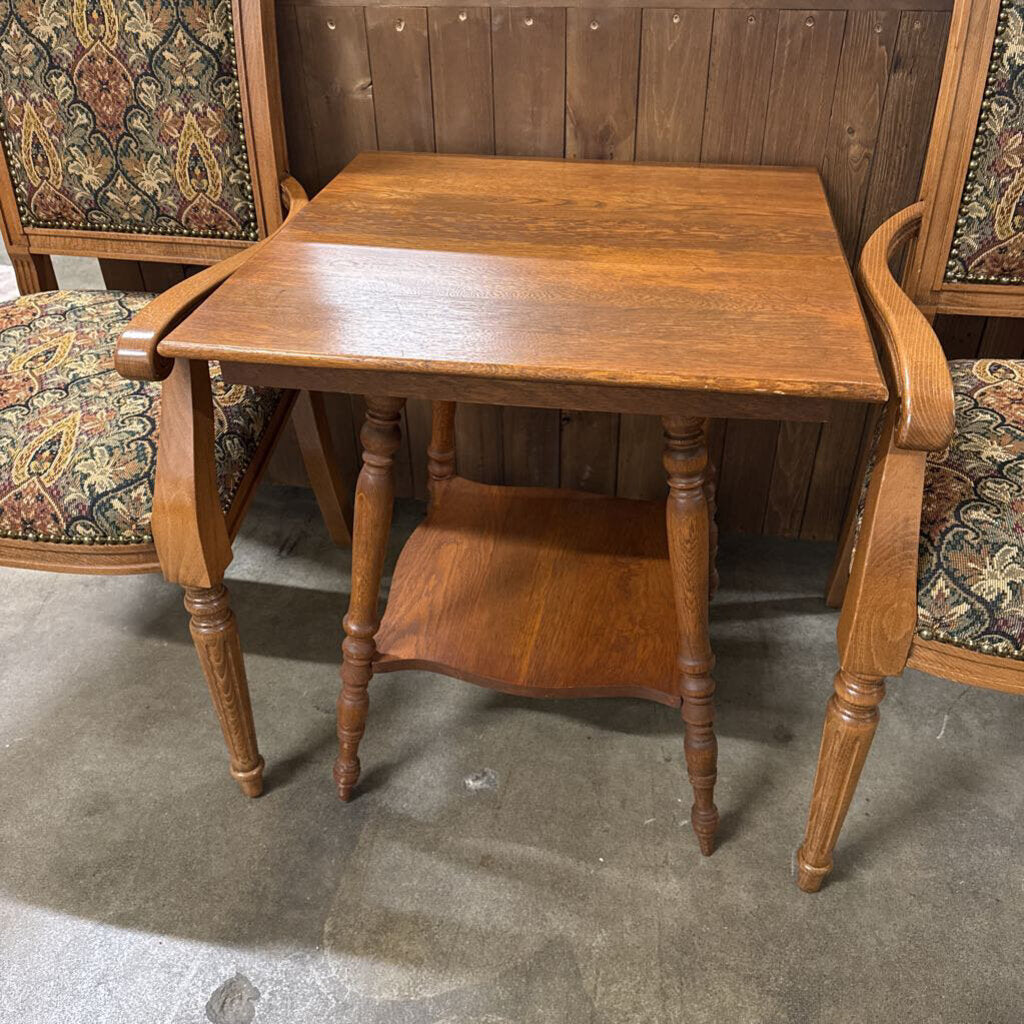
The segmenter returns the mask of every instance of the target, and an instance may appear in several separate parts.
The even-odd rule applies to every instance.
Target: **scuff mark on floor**
[[[252,1024],[256,1011],[256,1004],[260,997],[260,992],[249,979],[237,971],[233,976],[220,985],[212,994],[206,1005],[206,1017],[213,1024]]]
[[[949,704],[945,713],[944,713],[939,733],[937,734],[936,739],[941,740],[945,734],[946,728],[950,718],[950,714],[953,708],[969,691],[966,686]]]
[[[474,772],[464,778],[464,784],[467,790],[474,791],[493,790],[497,788],[498,780],[497,773],[492,769],[486,768],[480,771]]]
[[[298,545],[303,538],[303,531],[301,529],[290,533],[283,539],[278,548],[278,557],[285,558],[289,557],[295,550]]]

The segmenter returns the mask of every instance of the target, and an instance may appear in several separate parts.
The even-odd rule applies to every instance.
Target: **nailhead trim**
[[[918,627],[917,634],[922,641],[934,641],[985,655],[1009,658],[1013,660],[1024,661],[1024,650],[1015,649],[1010,640],[1001,640],[994,643],[988,640],[958,639],[946,630],[935,629],[928,627]]]
[[[38,534],[31,531],[21,532],[0,528],[0,540],[5,539],[23,541],[92,546],[128,546],[154,543],[152,534],[129,534],[122,537],[77,538],[53,534]],[[229,495],[221,501],[221,508],[224,515],[228,514],[251,467],[251,462],[240,477]]]
[[[0,539],[88,546],[117,546],[151,544],[153,540],[152,536],[148,534],[128,535],[116,538],[70,537],[63,535],[35,533],[31,531],[21,532],[13,530],[0,529]]]
[[[225,239],[245,241],[257,241],[259,237],[253,193],[248,147],[243,114],[233,19],[233,12],[229,9],[229,23],[225,36],[230,50],[230,64],[233,74],[233,86],[235,95],[236,123],[240,133],[240,143],[245,175],[242,191],[252,207],[249,217],[237,233],[222,231],[192,231],[182,228],[154,227],[138,223],[93,226],[87,223],[74,223],[67,221],[48,221],[37,218],[27,205],[27,197],[23,179],[15,182],[15,200],[23,226],[38,229],[88,231],[102,234],[111,233],[141,234],[166,237]],[[21,166],[13,159],[9,144],[9,135],[4,117],[3,107],[0,103],[0,145],[9,169]]]
[[[991,108],[998,61],[1001,57],[1006,44],[1004,36],[1008,23],[1009,9],[1013,0],[1001,0],[984,92],[960,205],[960,212],[967,206],[966,195],[969,186],[976,181],[976,173],[982,150],[981,143],[982,123],[985,116]],[[968,219],[961,213],[957,218],[946,268],[945,281],[952,283],[970,283],[1007,285],[1024,284],[1024,272],[1012,275],[990,275],[968,271],[959,247],[963,240]]]
[[[0,539],[4,539],[88,546],[101,545],[130,545],[153,544],[152,534],[129,534],[122,537],[76,538],[53,534],[38,534],[30,531],[22,532],[0,528]],[[227,515],[234,502],[242,483],[247,477],[251,462],[235,485],[231,493],[226,499],[221,501],[222,512]]]

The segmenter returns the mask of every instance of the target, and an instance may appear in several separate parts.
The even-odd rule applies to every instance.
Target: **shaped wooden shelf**
[[[376,639],[379,653],[374,672],[426,669],[510,693],[545,697],[636,696],[676,706],[680,703],[675,673],[678,636],[667,547],[664,503],[638,501],[564,490],[489,486],[454,477],[442,484],[437,502],[404,547],[397,564],[385,613]]]

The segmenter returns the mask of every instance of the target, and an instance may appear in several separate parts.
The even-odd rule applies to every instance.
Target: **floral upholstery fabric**
[[[1024,283],[1024,0],[1002,0],[985,90],[945,276],[949,282]]]
[[[25,296],[0,305],[0,536],[71,543],[136,543],[149,541],[159,422],[159,383],[123,379],[113,368],[113,348],[120,331],[153,296],[120,292],[59,291]],[[225,385],[216,366],[212,374],[216,436],[216,466],[222,504],[228,510],[280,398],[280,392]]]
[[[922,638],[939,640],[993,654],[1024,658],[1024,361],[988,360],[951,362],[956,402],[956,428],[949,450],[929,457],[922,513],[918,592],[918,631]]]
[[[258,235],[242,116],[230,0],[0,0],[0,134],[23,222],[28,226],[250,239]]]

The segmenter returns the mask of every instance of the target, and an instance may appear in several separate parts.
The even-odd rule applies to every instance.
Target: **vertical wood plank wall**
[[[279,44],[292,173],[312,192],[323,186],[359,149],[379,148],[597,159],[815,165],[821,169],[846,251],[852,256],[881,219],[916,197],[949,23],[948,10],[934,9],[847,9],[581,7],[351,6],[313,0],[278,0]],[[649,417],[460,406],[458,441],[460,472],[487,481],[571,486],[638,497],[663,493],[659,423]],[[719,468],[719,516],[722,529],[830,539],[839,531],[865,414],[859,407],[828,425],[717,423],[713,441]],[[420,494],[428,417],[412,403],[408,413],[406,487]],[[339,444],[354,446],[352,401],[337,401],[333,418]],[[985,324],[973,325],[980,344]]]
[[[916,198],[949,26],[949,0],[834,0],[827,10],[701,4],[655,9],[624,0],[617,6],[482,7],[432,0],[429,6],[358,6],[326,0],[278,0],[279,49],[291,171],[314,194],[359,151],[374,148],[617,160],[812,165],[820,168],[845,250],[851,259],[881,220]],[[831,540],[839,531],[866,416],[857,406],[826,424],[720,422],[713,426],[712,456],[719,468],[719,523],[726,530]],[[463,405],[458,412],[459,472],[484,481],[577,487],[641,498],[664,494],[659,424],[650,417]],[[1020,332],[981,318],[940,319],[938,326],[951,355],[1020,355]],[[423,496],[429,414],[424,402],[409,402],[399,480],[402,492]],[[346,463],[355,466],[362,400],[334,395],[331,423]],[[286,453],[276,463],[277,478],[304,484],[299,461]]]

